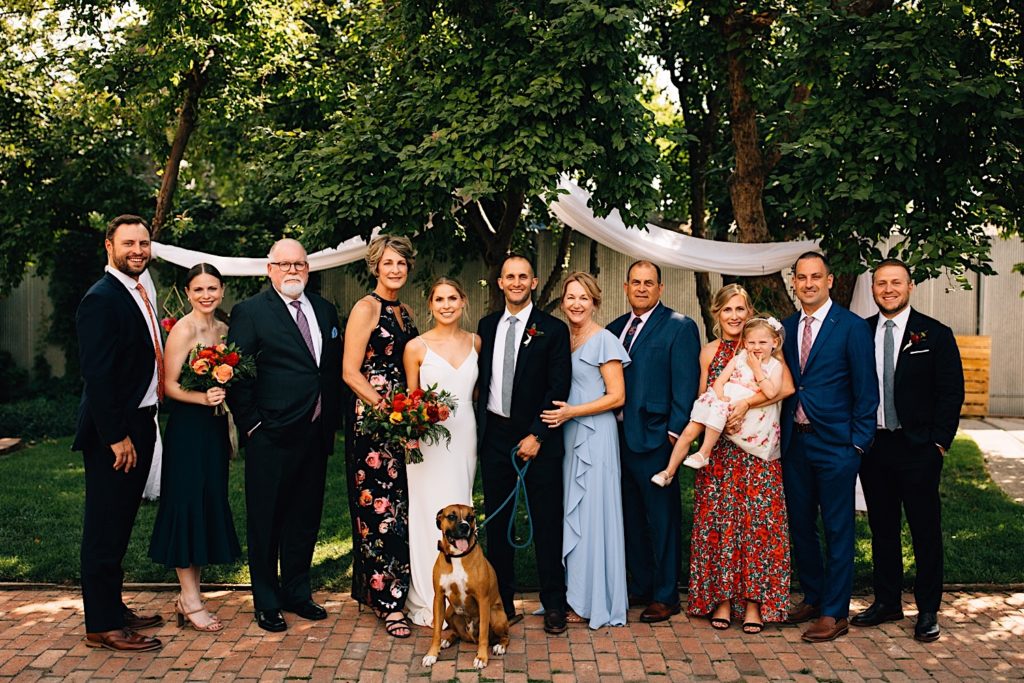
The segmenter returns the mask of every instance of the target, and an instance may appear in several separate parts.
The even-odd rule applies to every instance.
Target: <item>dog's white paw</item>
[[[474,659],[474,667],[478,669],[482,669],[486,667],[488,663],[486,659],[482,659],[478,657]]]
[[[498,655],[504,655],[506,650],[504,645],[498,643],[493,646],[492,649],[493,654]]]
[[[425,655],[422,660],[422,665],[425,667],[431,667],[437,660],[437,656],[429,655]]]
[[[449,648],[453,644],[451,640],[446,639],[442,639],[440,643],[440,645],[441,649],[445,649]]]

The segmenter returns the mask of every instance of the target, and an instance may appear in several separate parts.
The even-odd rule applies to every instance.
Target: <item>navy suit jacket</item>
[[[275,431],[287,427],[312,414],[318,394],[321,398],[321,413],[325,430],[330,434],[339,428],[341,420],[341,368],[342,342],[336,309],[331,303],[309,291],[304,292],[314,310],[315,320],[308,319],[312,334],[321,333],[322,343],[320,365],[316,364],[295,322],[280,295],[271,287],[235,305],[231,313],[228,341],[237,344],[242,353],[256,358],[256,377],[239,380],[229,387],[227,398],[242,438],[259,423],[261,430]]]
[[[901,429],[909,442],[918,445],[937,444],[948,450],[957,431],[960,412],[964,399],[964,378],[960,353],[951,329],[933,318],[911,309],[906,330],[896,349],[898,356],[894,377],[895,403]],[[867,319],[870,329],[876,331],[879,315]],[[913,334],[918,335],[919,342],[912,343]]]
[[[84,383],[73,450],[112,445],[128,437],[129,421],[139,407],[152,381],[155,365],[155,352],[150,323],[146,320],[132,295],[118,279],[107,273],[90,288],[79,305],[76,316],[81,371]]]
[[[695,321],[659,303],[633,342],[629,354],[631,362],[624,370],[626,402],[623,408],[623,428],[627,447],[634,453],[650,452],[668,445],[668,431],[679,435],[687,424],[698,389],[700,374],[699,360],[700,340]],[[608,325],[607,329],[618,338],[633,315],[630,311]]]
[[[873,335],[865,320],[834,302],[812,346],[804,372],[800,371],[798,342],[800,311],[783,321],[785,332],[784,355],[796,386],[796,393],[784,401],[782,413],[782,453],[786,453],[792,436],[795,407],[799,400],[816,433],[826,443],[868,450],[874,438],[879,397],[875,368]]]

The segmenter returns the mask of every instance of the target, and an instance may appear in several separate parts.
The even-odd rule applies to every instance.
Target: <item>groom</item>
[[[534,530],[534,543],[542,604],[545,609],[544,630],[555,635],[566,630],[566,589],[562,559],[562,464],[564,452],[561,429],[548,427],[540,419],[541,412],[553,407],[553,401],[567,399],[571,380],[570,342],[567,325],[533,306],[531,295],[539,283],[528,259],[513,254],[505,259],[498,282],[505,299],[505,309],[482,318],[477,328],[483,344],[479,356],[479,398],[477,408],[485,505],[489,526],[487,538],[488,558],[496,570],[501,598],[511,624],[521,620],[514,607],[515,578],[514,551],[506,535],[512,511],[511,504],[495,515],[495,511],[515,488],[517,475],[509,453],[518,445],[519,465],[530,463],[525,479]]]
[[[265,630],[276,632],[287,630],[281,609],[310,620],[326,619],[326,611],[311,599],[310,567],[321,521],[328,454],[332,452],[340,415],[341,340],[336,308],[318,295],[305,292],[309,267],[304,247],[294,239],[281,239],[273,245],[268,256],[268,274],[272,287],[236,305],[232,311],[228,340],[256,362],[256,378],[240,380],[228,391],[228,401],[241,434],[247,440],[245,476],[249,562],[256,623]]]

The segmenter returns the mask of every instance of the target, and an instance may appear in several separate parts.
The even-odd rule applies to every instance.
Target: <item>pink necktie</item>
[[[302,336],[307,348],[316,361],[315,349],[312,339],[311,330],[307,319],[302,309],[301,301],[296,300],[289,303],[296,309],[296,323]],[[321,413],[321,396],[318,395],[312,419],[314,422]]]
[[[802,340],[799,360],[801,373],[803,373],[808,360],[811,347],[813,343],[812,330],[813,317],[807,316],[804,320],[804,326],[802,336]],[[798,400],[794,416],[795,421],[799,423],[805,424],[809,423],[809,419],[803,409],[801,402]]]

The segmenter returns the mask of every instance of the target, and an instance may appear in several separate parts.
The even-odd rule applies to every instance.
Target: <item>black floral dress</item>
[[[410,580],[408,524],[408,484],[403,453],[391,453],[392,449],[359,432],[364,403],[356,398],[351,408],[354,417],[347,435],[346,461],[349,480],[349,501],[353,530],[353,573],[352,598],[382,613],[404,610]],[[382,306],[378,323],[371,333],[362,364],[362,374],[382,396],[394,386],[406,384],[402,360],[406,343],[418,335],[414,323],[399,302],[386,300],[371,292]],[[394,311],[399,311],[402,321],[400,326]]]

